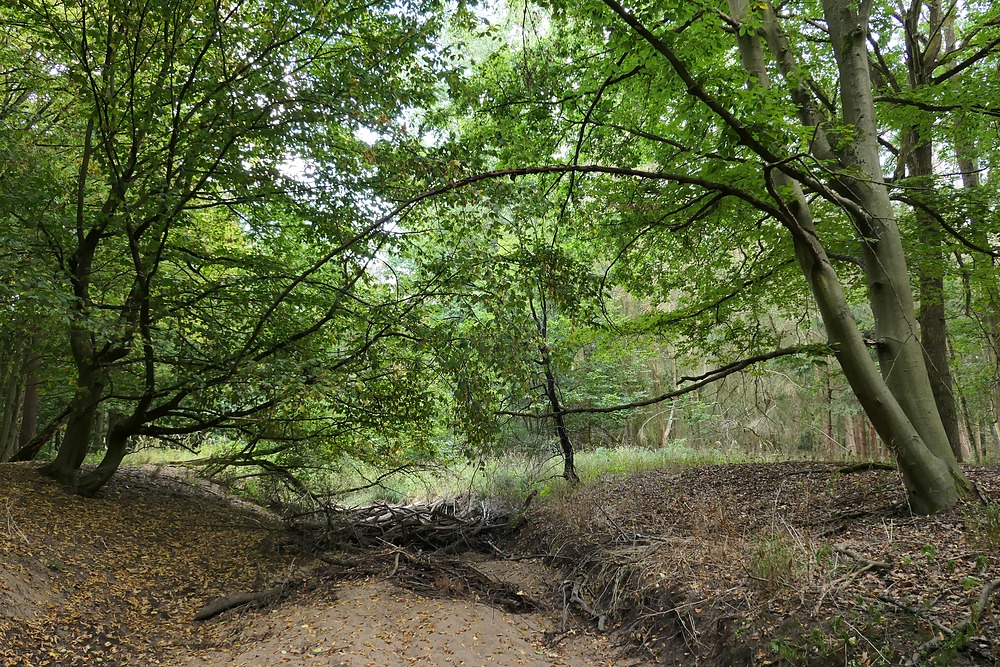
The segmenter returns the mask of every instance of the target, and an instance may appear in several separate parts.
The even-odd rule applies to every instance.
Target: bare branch
[[[753,356],[723,366],[696,377],[683,377],[680,381],[694,381],[693,384],[656,396],[625,404],[595,408],[567,408],[558,412],[540,413],[533,413],[510,411],[496,411],[497,415],[542,419],[550,418],[570,414],[603,414],[634,409],[656,404],[694,391],[755,364],[777,358],[801,354],[832,356],[834,352],[833,347],[826,345],[797,345]]]

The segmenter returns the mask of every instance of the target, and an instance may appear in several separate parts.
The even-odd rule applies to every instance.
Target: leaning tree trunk
[[[842,179],[838,185],[849,193],[867,215],[853,214],[861,238],[871,306],[877,322],[879,369],[873,362],[846,299],[841,282],[814,227],[811,210],[798,181],[780,172],[774,174],[775,193],[787,193],[779,202],[786,214],[783,222],[791,233],[797,261],[818,304],[828,336],[847,379],[874,427],[896,456],[912,510],[928,514],[954,506],[968,485],[953,456],[933,398],[918,338],[912,295],[902,245],[878,158],[871,84],[867,69],[866,17],[854,15],[845,0],[823,0],[840,73],[845,122],[854,125],[856,136],[839,158],[863,178]],[[737,36],[741,60],[756,85],[770,86],[759,37],[753,30]],[[780,63],[787,76],[789,52],[775,30],[771,30],[771,46],[785,62]],[[737,21],[749,19],[747,0],[730,0],[730,12]],[[812,123],[811,113],[800,90],[793,94],[804,122]],[[817,127],[817,140],[825,139],[821,128]]]
[[[838,360],[852,389],[882,440],[889,446],[899,465],[911,509],[918,513],[928,514],[946,509],[956,504],[967,485],[964,476],[952,457],[950,461],[940,458],[929,448],[888,384],[873,363],[852,313],[839,279],[822,246],[812,235],[812,223],[807,203],[796,186],[796,199],[789,208],[793,211],[801,233],[793,234],[797,260],[810,285]]]
[[[120,466],[128,450],[128,443],[134,424],[132,420],[114,421],[109,427],[106,438],[106,452],[100,464],[92,471],[81,476],[76,486],[77,492],[84,496],[92,496],[109,481]]]
[[[69,415],[66,421],[65,433],[56,458],[42,469],[43,474],[48,475],[64,485],[75,487],[76,472],[83,463],[88,452],[98,407],[104,388],[101,371],[90,365],[85,364],[79,367],[76,393],[70,407]]]

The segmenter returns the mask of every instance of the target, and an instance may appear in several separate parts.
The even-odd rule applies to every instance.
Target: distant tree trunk
[[[41,358],[37,350],[39,335],[34,334],[26,355],[24,373],[25,385],[21,411],[21,421],[18,440],[18,448],[24,447],[35,436],[37,429],[39,402],[40,382],[38,371],[41,365]]]
[[[0,414],[0,461],[6,461],[15,453],[18,447],[19,419],[23,403],[23,378],[17,364],[11,364],[6,373],[2,373],[3,385],[3,405]]]
[[[833,392],[829,370],[824,372],[824,399],[825,438],[827,442],[828,450],[837,453],[838,445],[835,435],[833,409]]]
[[[563,477],[573,483],[579,483],[580,479],[575,469],[575,463],[574,448],[567,429],[564,416],[561,412],[562,406],[558,396],[558,389],[547,345],[542,344],[541,349],[541,359],[545,380],[545,392],[549,402],[551,412],[555,414],[554,419],[564,464]]]
[[[853,423],[852,417],[849,413],[845,413],[842,418],[845,436],[845,446],[848,451],[854,454],[855,458],[863,458],[859,450],[859,444],[856,438],[856,430]]]
[[[859,443],[859,447],[862,454],[862,458],[867,459],[871,459],[875,458],[874,454],[872,450],[868,436],[868,421],[862,412],[860,415],[855,418],[855,436]]]
[[[5,350],[0,360],[0,389],[3,393],[3,403],[0,407],[0,461],[7,461],[14,455],[19,447],[19,434],[22,421],[25,396],[25,372],[26,364],[25,337],[19,336],[9,350]]]
[[[972,419],[964,393],[959,394],[962,415],[965,425],[966,437],[968,450],[974,461],[979,462],[984,462],[978,449],[978,444]]]

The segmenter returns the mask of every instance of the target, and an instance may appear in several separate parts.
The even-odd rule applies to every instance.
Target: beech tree
[[[75,391],[63,416],[65,434],[57,455],[45,472],[84,493],[95,493],[118,467],[134,435],[170,438],[208,429],[228,428],[255,438],[335,437],[341,431],[318,422],[342,423],[346,408],[327,406],[319,418],[299,420],[291,433],[288,405],[323,390],[344,397],[352,384],[395,373],[394,395],[402,415],[423,393],[405,394],[407,373],[384,360],[378,349],[411,316],[420,295],[401,297],[373,269],[391,236],[386,226],[391,206],[380,199],[375,151],[359,137],[360,129],[391,138],[402,109],[428,99],[447,53],[430,48],[436,3],[367,3],[356,5],[307,0],[280,5],[254,1],[225,3],[190,0],[80,1],[19,0],[0,3],[5,39],[1,62],[28,61],[17,76],[6,76],[2,110],[4,149],[21,146],[24,158],[3,167],[0,184],[12,197],[3,204],[4,236],[25,238],[26,250],[3,259],[32,270],[6,297],[34,303],[57,327],[49,335],[63,337]],[[92,439],[99,405],[113,412],[103,463],[80,479],[76,477]]]
[[[733,0],[726,5],[662,2],[627,5],[605,0],[579,3],[554,2],[515,13],[538,21],[522,20],[510,58],[500,50],[480,63],[480,81],[459,102],[464,129],[453,138],[479,156],[496,177],[549,178],[553,202],[565,213],[566,230],[604,228],[603,238],[622,275],[634,274],[630,288],[670,303],[657,282],[696,294],[691,308],[649,315],[646,329],[700,316],[709,328],[739,323],[734,307],[757,299],[774,302],[796,295],[787,287],[793,265],[822,317],[830,346],[861,405],[897,459],[913,511],[934,512],[952,506],[969,487],[957,463],[930,380],[912,286],[911,255],[899,226],[892,161],[915,162],[913,151],[898,149],[903,130],[885,125],[886,105],[918,105],[937,92],[929,87],[970,77],[982,81],[996,59],[1000,28],[994,7],[972,3],[944,7],[915,3],[898,18],[889,4],[832,0],[780,4]],[[880,63],[906,62],[903,23],[936,10],[948,19],[948,54],[937,61],[933,45],[912,32],[923,66],[937,63],[928,86],[918,78],[891,102],[880,98]],[[875,329],[863,332],[849,306],[863,287]],[[976,105],[956,85],[948,88],[950,111]],[[935,318],[928,289],[925,329]],[[715,252],[703,265],[696,257],[702,246]]]

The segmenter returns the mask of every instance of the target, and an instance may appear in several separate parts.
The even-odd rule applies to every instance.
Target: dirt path
[[[646,473],[583,487],[536,504],[523,530],[520,560],[450,559],[387,546],[381,553],[357,549],[343,568],[311,560],[289,544],[290,536],[272,516],[170,473],[125,469],[98,500],[71,496],[38,475],[32,465],[0,464],[0,667],[152,666],[189,667],[278,667],[282,665],[585,667],[652,664],[623,658],[613,637],[639,641],[665,665],[721,666],[782,664],[943,665],[950,667],[997,664],[1000,649],[1000,468],[968,466],[978,494],[953,510],[934,517],[914,517],[907,511],[896,472],[877,469],[842,472],[832,464],[802,462],[734,465]],[[240,608],[199,623],[193,617],[207,603],[239,593],[268,590],[288,581],[284,596],[256,609]],[[600,614],[610,635],[572,617],[563,629],[563,589],[576,609]],[[500,589],[510,592],[532,612],[513,615],[482,603]],[[532,557],[540,552],[566,566],[556,572]]]
[[[563,632],[561,614],[553,607],[544,613],[510,614],[474,601],[432,597],[399,588],[382,577],[339,579],[324,566],[283,547],[284,535],[276,521],[256,508],[236,503],[207,487],[167,471],[125,469],[110,485],[102,498],[87,500],[68,494],[37,474],[34,465],[0,463],[0,664],[4,667],[73,667],[77,665],[228,667],[276,667],[280,665],[336,665],[394,667],[421,665],[584,667],[627,664],[605,637],[583,631]],[[192,619],[204,604],[235,593],[267,589],[291,577],[302,581],[284,599],[261,608],[233,610],[199,624]],[[492,564],[491,576],[531,591],[532,596],[551,596],[550,579],[557,576],[539,563]]]
[[[176,664],[191,667],[219,667],[235,665],[246,667],[345,665],[355,667],[465,666],[530,667],[593,667],[625,664],[606,638],[584,633],[567,635],[556,647],[545,640],[555,624],[551,618],[537,614],[510,614],[479,603],[428,597],[403,590],[383,580],[368,579],[346,583],[337,590],[337,600],[325,600],[318,594],[264,614],[249,617],[231,650],[178,655]]]

